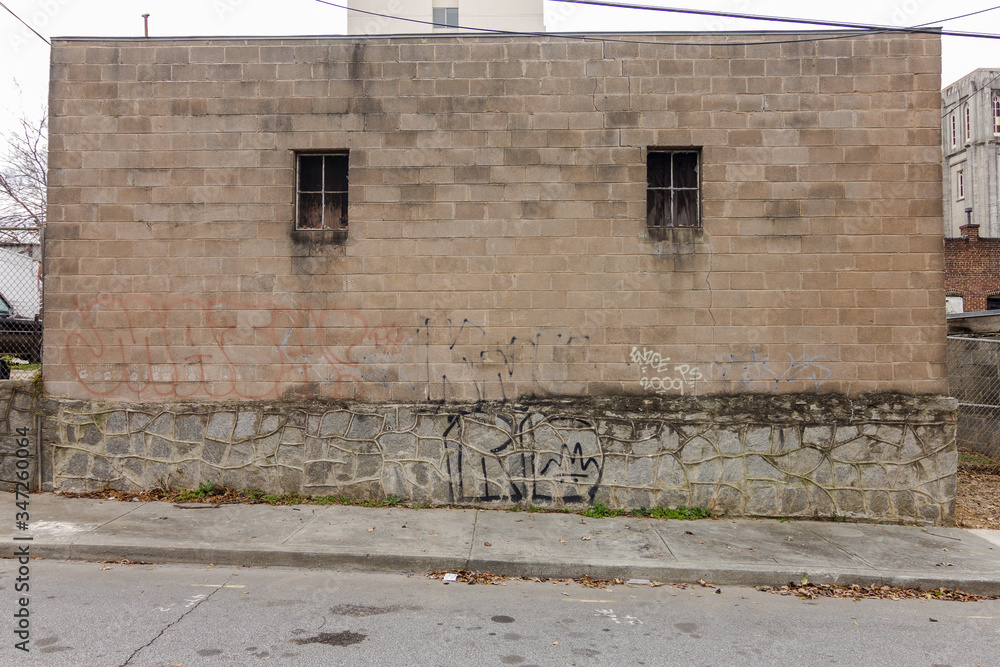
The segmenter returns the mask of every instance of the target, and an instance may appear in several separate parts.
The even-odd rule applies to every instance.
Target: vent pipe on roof
[[[149,28],[148,19],[151,14],[145,13],[147,14],[142,14],[144,21],[144,34],[147,39],[149,36]]]

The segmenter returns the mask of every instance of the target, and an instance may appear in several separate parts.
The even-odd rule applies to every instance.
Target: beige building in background
[[[523,32],[545,32],[543,0],[506,0],[499,2],[488,0],[349,0],[348,5],[348,35],[375,35],[453,32],[477,32],[473,30],[460,31],[450,27],[477,28],[493,30]]]

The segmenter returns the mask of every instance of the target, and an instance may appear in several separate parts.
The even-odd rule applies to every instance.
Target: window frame
[[[951,126],[951,146],[954,147],[958,146],[957,139],[957,123],[956,118],[954,113],[950,114]]]
[[[956,294],[947,294],[945,303],[946,307],[946,314],[951,307],[952,310],[956,314],[964,313],[964,296]],[[957,310],[954,310],[955,306],[958,306]]]
[[[432,17],[433,29],[438,30],[442,30],[455,29],[459,27],[459,7],[432,7]],[[439,21],[437,17],[433,16],[439,12],[444,12],[444,19]],[[454,21],[449,21],[448,15],[453,12]]]
[[[1000,135],[1000,91],[993,91],[992,96],[992,106],[994,126],[994,135]]]
[[[294,189],[295,195],[294,220],[293,227],[296,232],[318,233],[327,232],[347,232],[349,228],[349,193],[350,151],[346,149],[339,150],[307,151],[295,151],[295,180]],[[303,195],[314,195],[321,194],[320,215],[320,227],[307,227],[301,225],[301,211]],[[306,158],[322,158],[319,179],[320,190],[302,190],[303,160]],[[330,162],[327,158],[344,158],[343,189],[328,189],[327,168]],[[340,218],[335,225],[327,225],[327,194],[341,196],[342,203]]]
[[[701,200],[702,188],[701,176],[702,168],[702,149],[698,147],[648,147],[646,153],[646,169],[647,173],[646,186],[647,199],[646,228],[649,233],[663,234],[668,229],[703,229]],[[692,224],[677,224],[677,196],[678,192],[694,192],[694,216]],[[677,162],[674,155],[689,154],[694,156],[694,167],[693,180],[693,185],[681,185],[676,172]],[[651,159],[655,155],[668,156],[669,173],[664,175],[666,185],[655,185],[653,167]],[[652,224],[653,212],[656,205],[655,192],[666,192],[669,196],[659,202],[663,223],[659,225]]]
[[[956,200],[959,201],[963,200],[965,198],[964,187],[964,168],[961,168],[956,171]]]

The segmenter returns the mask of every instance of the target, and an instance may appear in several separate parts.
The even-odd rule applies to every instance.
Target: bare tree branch
[[[39,242],[39,232],[45,224],[47,185],[47,112],[43,111],[37,121],[22,115],[17,130],[8,133],[1,139],[6,152],[0,157],[0,243],[32,244]]]

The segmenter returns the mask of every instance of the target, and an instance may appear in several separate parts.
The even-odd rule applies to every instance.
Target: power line
[[[326,0],[316,0],[318,3],[358,13],[384,18],[437,27],[445,27],[457,30],[466,30],[489,34],[519,36],[538,36],[583,41],[663,46],[750,46],[815,42],[846,39],[879,34],[886,32],[881,30],[870,30],[863,33],[841,34],[828,37],[813,37],[802,39],[793,39],[747,42],[698,42],[692,41],[676,42],[621,39],[606,37],[561,33],[516,31],[452,25],[417,19],[402,17],[354,8]],[[913,30],[894,29],[893,31],[913,32]],[[923,32],[939,33],[938,29]]]
[[[4,4],[0,1],[0,6],[8,12],[32,32],[41,39],[47,44],[51,46],[51,42],[39,33],[30,25],[22,19],[14,12]]]
[[[976,96],[986,91],[991,90],[990,85],[995,81],[1000,78],[1000,74],[998,74],[982,85],[964,100],[966,104],[971,103]],[[956,102],[942,114],[942,119],[948,116],[963,104],[961,99],[957,102]]]
[[[919,27],[924,27],[936,23],[943,23],[968,17],[1000,9],[1000,6],[995,6],[989,8],[972,12],[965,14],[920,25]]]
[[[553,0],[559,2],[575,4],[599,6],[623,9],[629,9],[710,16],[782,23],[791,23],[884,32],[925,33],[939,34],[949,36],[969,37],[989,39],[1000,39],[1000,34],[950,31],[920,26],[916,27],[902,27],[809,19],[778,16],[771,16],[707,10],[652,6],[618,2],[607,0]]]

